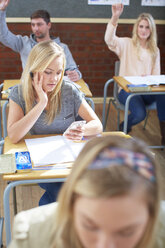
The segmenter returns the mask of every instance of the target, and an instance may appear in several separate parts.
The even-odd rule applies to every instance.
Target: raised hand
[[[124,6],[121,2],[120,4],[116,4],[112,5],[112,16],[117,17],[115,18],[119,18],[123,11],[124,7]]]
[[[43,73],[36,72],[35,74],[34,72],[34,77],[32,83],[36,93],[37,97],[37,101],[40,102],[41,102],[45,104],[45,108],[48,102],[48,97],[46,93],[46,91],[45,93],[42,86],[43,82]]]
[[[5,10],[8,5],[10,1],[11,0],[0,0],[0,10]]]

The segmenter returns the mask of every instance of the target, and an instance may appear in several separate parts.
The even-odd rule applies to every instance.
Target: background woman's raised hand
[[[120,4],[116,4],[112,5],[112,19],[111,17],[112,21],[112,24],[116,25],[117,21],[122,13],[124,8],[124,6],[121,2]]]
[[[10,1],[11,0],[0,0],[0,10],[5,10],[8,5]]]

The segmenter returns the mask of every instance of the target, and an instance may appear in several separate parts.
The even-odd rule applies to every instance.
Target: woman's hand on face
[[[121,2],[120,4],[116,4],[112,5],[112,16],[118,18],[119,18],[123,11],[124,7],[124,6]]]
[[[38,98],[37,101],[40,102],[44,102],[46,107],[48,101],[48,97],[46,93],[46,91],[45,93],[42,86],[43,82],[43,73],[36,72],[35,74],[34,72],[34,76],[32,82],[34,88],[36,92],[37,98]]]

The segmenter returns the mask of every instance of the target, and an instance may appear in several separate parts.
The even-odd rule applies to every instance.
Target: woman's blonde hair
[[[51,247],[58,248],[83,248],[81,243],[74,228],[73,209],[74,203],[77,197],[81,196],[99,198],[106,198],[129,194],[131,191],[135,191],[141,187],[143,194],[150,216],[145,233],[136,248],[150,248],[155,241],[154,240],[158,217],[160,200],[159,183],[157,172],[156,164],[152,155],[146,145],[140,141],[135,139],[116,136],[112,136],[98,137],[93,139],[87,143],[76,160],[71,173],[61,190],[58,200],[59,202],[55,217],[55,226],[53,230]],[[89,169],[89,167],[96,158],[105,148],[124,148],[128,151],[144,154],[149,160],[153,166],[155,173],[155,180],[153,183],[137,172],[127,166],[127,163],[123,164],[124,166],[109,166],[98,169]]]
[[[148,37],[147,44],[147,48],[148,48],[150,53],[151,53],[153,65],[154,63],[156,58],[157,50],[158,52],[157,41],[157,34],[155,22],[151,14],[147,13],[143,13],[141,14],[140,14],[135,23],[133,29],[133,33],[132,37],[133,43],[136,47],[138,52],[140,47],[140,46],[138,34],[138,29],[139,23],[143,20],[144,20],[148,21],[150,32],[150,36]]]
[[[64,73],[65,67],[65,56],[62,48],[52,40],[48,40],[50,41],[46,41],[40,42],[34,46],[29,55],[28,58],[25,68],[22,74],[21,80],[22,84],[23,95],[25,102],[26,113],[30,111],[34,106],[36,98],[36,96],[32,83],[32,78],[31,74],[35,75],[33,74],[36,72],[44,72],[44,71],[53,60],[57,58],[62,56],[63,60],[63,71],[60,80],[54,90],[48,94],[48,105],[46,119],[45,121],[50,124],[54,119],[56,115],[60,110],[61,106],[60,95],[60,91]]]

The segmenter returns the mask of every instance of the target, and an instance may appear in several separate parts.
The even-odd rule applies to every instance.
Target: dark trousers
[[[39,204],[39,206],[44,205],[55,202],[57,199],[58,194],[63,183],[62,182],[58,182],[56,183],[40,183],[39,186],[44,189],[45,189],[45,192],[40,199]]]
[[[129,109],[130,113],[128,116],[128,130],[132,130],[131,129],[132,126],[137,124],[144,120],[146,116],[146,105],[149,105],[155,101],[156,101],[158,117],[160,121],[165,121],[165,95],[138,95],[132,97],[129,104]],[[118,98],[119,96],[119,101],[123,104],[125,104],[127,97],[132,93],[128,93],[122,89],[119,93]]]

